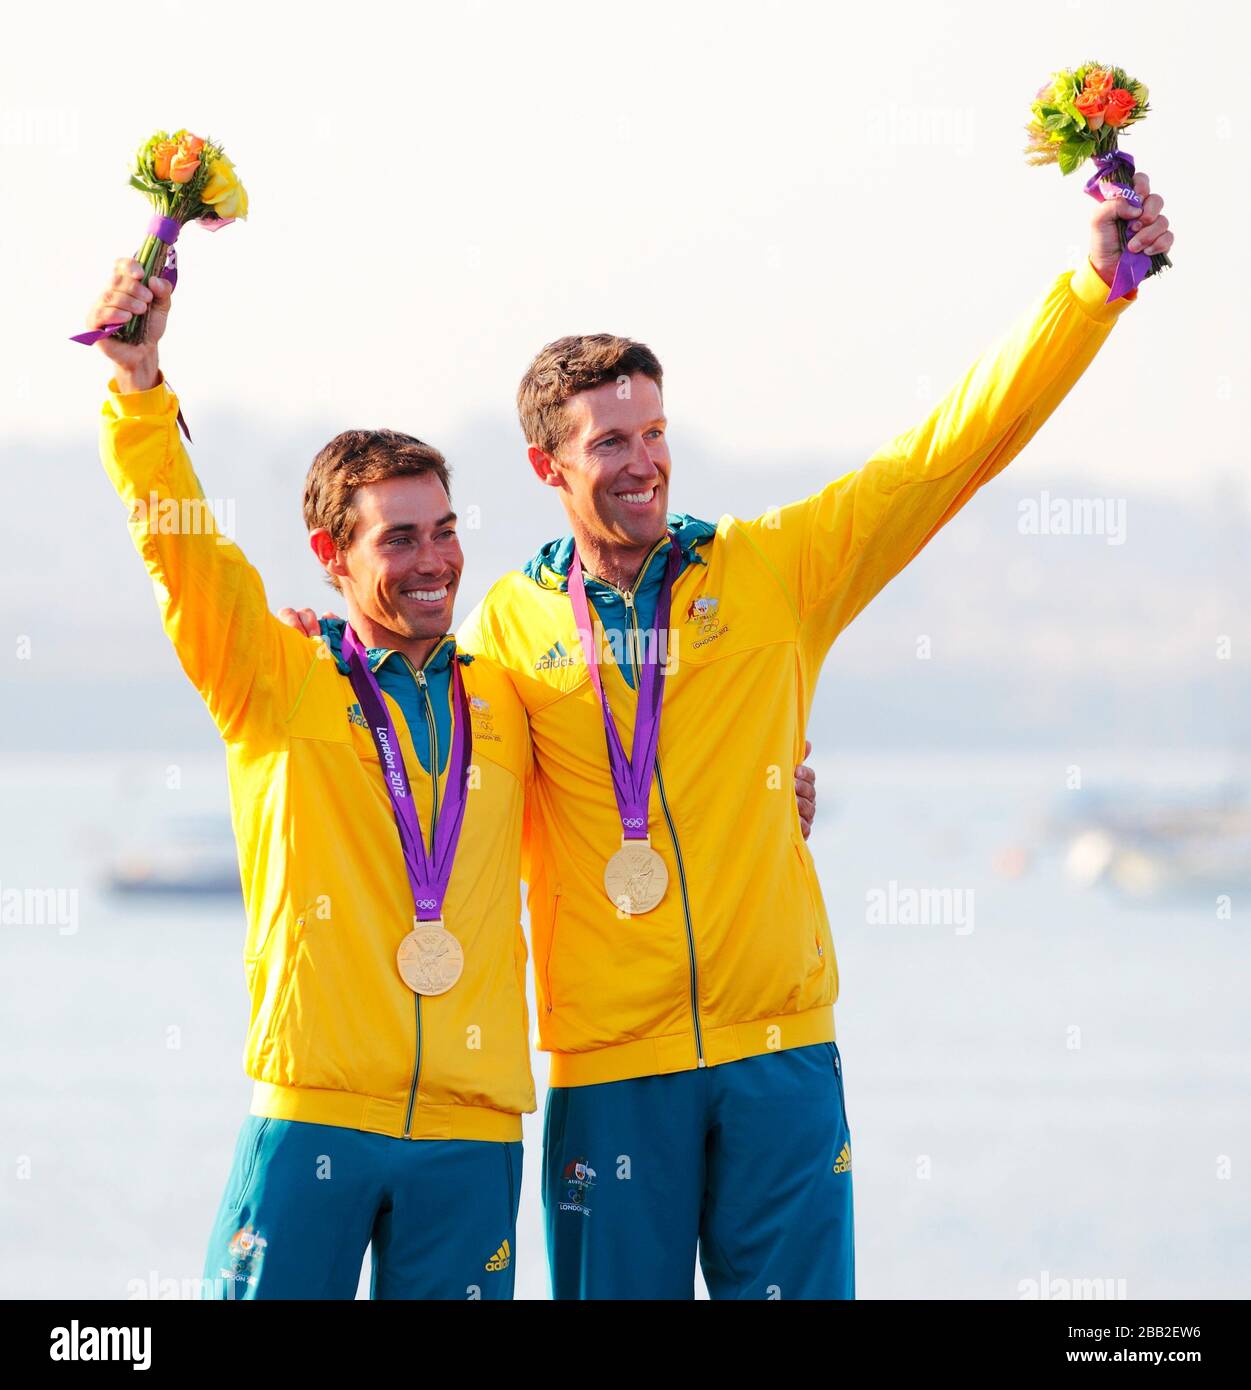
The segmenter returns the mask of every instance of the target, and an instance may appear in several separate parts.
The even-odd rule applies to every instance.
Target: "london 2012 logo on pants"
[[[593,1187],[596,1172],[589,1164],[585,1158],[578,1158],[567,1164],[563,1172],[562,1180],[567,1186],[565,1199],[559,1203],[559,1210],[577,1212],[588,1216],[592,1213],[587,1200],[587,1195]]]
[[[248,1223],[236,1233],[230,1242],[228,1249],[232,1267],[221,1269],[221,1277],[240,1283],[244,1283],[255,1286],[258,1282],[260,1267],[268,1241],[256,1231],[252,1224]]]

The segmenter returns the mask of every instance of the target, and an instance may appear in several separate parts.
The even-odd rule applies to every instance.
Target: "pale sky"
[[[854,5],[705,3],[251,4],[104,6],[75,1],[8,11],[0,75],[4,269],[11,327],[0,347],[4,435],[89,438],[108,370],[99,353],[68,343],[115,257],[136,250],[149,208],[125,183],[131,151],[155,126],[185,126],[224,141],[252,195],[251,218],[215,236],[188,228],[164,367],[193,416],[224,406],[282,421],[388,424],[439,442],[483,415],[510,416],[518,376],[539,346],[566,332],[612,330],[645,339],[663,359],[676,460],[685,434],[736,463],[872,448],[917,421],[974,357],[1085,248],[1091,209],[1079,177],[1026,167],[1021,150],[1029,100],[1052,69],[1095,57],[1121,64],[1150,86],[1153,111],[1125,143],[1162,194],[1178,236],[1174,271],[1150,283],[1047,432],[1048,450],[1108,485],[1184,491],[1214,473],[1241,470],[1248,425],[1247,122],[1242,99],[1249,23],[1236,5],[1072,1],[1025,8],[971,0]]]

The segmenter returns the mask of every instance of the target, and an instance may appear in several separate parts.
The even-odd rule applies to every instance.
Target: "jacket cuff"
[[[1135,301],[1138,293],[1137,289],[1113,303],[1107,303],[1109,288],[1086,257],[1070,277],[1070,290],[1085,313],[1098,321],[1108,323],[1114,322],[1129,304]]]
[[[108,382],[109,404],[115,417],[134,417],[168,413],[172,406],[176,410],[176,399],[167,384],[162,373],[157,384],[147,390],[130,393],[121,393],[115,377]]]

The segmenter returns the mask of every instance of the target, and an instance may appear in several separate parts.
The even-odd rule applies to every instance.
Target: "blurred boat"
[[[1068,826],[1064,873],[1071,883],[1086,888],[1104,884],[1130,899],[1143,900],[1208,893],[1215,897],[1251,886],[1251,805],[1241,795],[1221,791],[1207,796],[1145,802],[1137,795],[1131,804],[1110,803],[1087,813],[1084,824]]]
[[[241,892],[237,853],[229,817],[187,817],[164,822],[141,841],[119,852],[105,873],[105,886],[113,893],[132,895],[238,896]]]

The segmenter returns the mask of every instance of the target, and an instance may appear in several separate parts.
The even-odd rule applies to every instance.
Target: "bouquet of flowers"
[[[1030,165],[1058,164],[1063,175],[1072,173],[1090,158],[1096,169],[1084,188],[1095,199],[1122,198],[1138,211],[1142,201],[1133,187],[1134,157],[1118,147],[1119,133],[1149,113],[1148,88],[1117,67],[1090,62],[1074,69],[1057,72],[1037,94],[1031,109],[1026,156]],[[1117,222],[1121,253],[1108,301],[1130,292],[1141,280],[1172,265],[1167,255],[1128,252],[1126,221]]]
[[[144,266],[143,285],[156,275],[176,284],[177,274],[175,243],[183,225],[195,221],[213,231],[247,216],[248,196],[222,146],[182,130],[172,133],[157,131],[138,149],[129,183],[149,198],[156,210],[147,227],[145,239],[135,258]],[[147,316],[138,314],[122,325],[74,336],[73,341],[91,343],[104,336],[116,335],[120,341],[133,344],[143,342]]]

